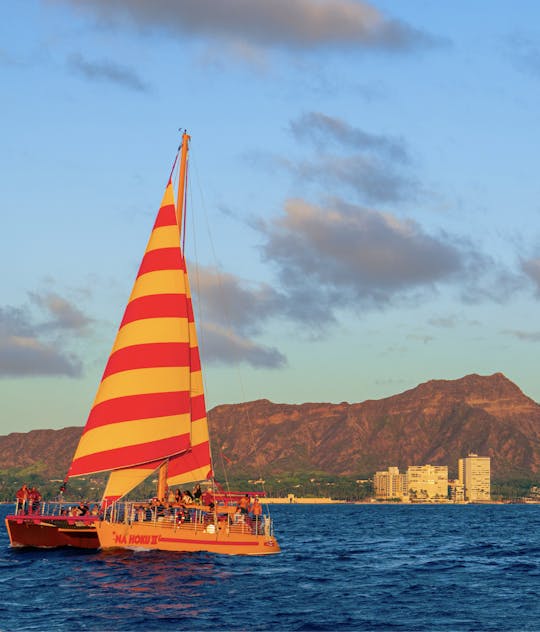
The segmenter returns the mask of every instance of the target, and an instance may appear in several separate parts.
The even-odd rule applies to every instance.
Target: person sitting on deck
[[[23,484],[21,488],[16,492],[16,498],[19,512],[24,514],[27,513],[28,503],[28,499],[29,491],[27,485]]]
[[[192,504],[193,502],[193,498],[191,494],[188,490],[184,490],[182,494],[182,503],[187,504]]]

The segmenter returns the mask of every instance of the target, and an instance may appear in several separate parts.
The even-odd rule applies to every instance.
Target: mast
[[[158,481],[157,488],[157,492],[156,497],[161,501],[167,500],[166,496],[167,486],[167,461],[163,462],[159,469]]]
[[[185,219],[185,214],[184,210],[186,190],[187,164],[188,150],[190,137],[185,130],[182,136],[182,140],[180,148],[180,160],[178,184],[178,189],[176,205],[176,213],[180,235],[180,243],[182,243],[182,226]],[[168,459],[160,465],[159,471],[157,489],[157,497],[161,500],[165,500],[167,489]]]
[[[182,226],[185,219],[184,216],[184,212],[186,189],[187,165],[188,150],[190,137],[185,130],[182,137],[182,141],[180,149],[180,161],[178,185],[177,204],[177,212],[178,224],[182,233]]]

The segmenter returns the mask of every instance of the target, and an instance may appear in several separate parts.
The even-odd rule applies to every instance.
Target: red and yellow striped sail
[[[182,214],[176,212],[172,184],[169,180],[137,277],[89,416],[67,476],[79,476],[113,469],[105,494],[106,498],[115,499],[126,493],[169,458],[169,484],[205,479],[211,476],[211,459],[200,360],[186,265],[181,248],[179,218]]]

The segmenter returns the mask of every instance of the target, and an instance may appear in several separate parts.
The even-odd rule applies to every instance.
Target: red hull
[[[40,515],[8,515],[5,521],[11,545],[17,547],[55,548],[68,546],[86,549],[99,549],[99,541],[94,524],[98,517],[70,519]]]

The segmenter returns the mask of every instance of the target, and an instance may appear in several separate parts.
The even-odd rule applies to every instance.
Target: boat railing
[[[224,529],[228,532],[259,535],[273,536],[273,523],[269,515],[254,515],[234,513],[223,507],[212,508],[195,504],[164,507],[163,505],[146,504],[138,502],[115,502],[104,510],[103,519],[114,523],[158,525],[166,528],[216,533]]]
[[[80,503],[63,501],[50,501],[30,502],[17,499],[15,506],[15,515],[33,517],[63,518],[70,519],[74,518],[86,520],[90,519],[94,520],[98,518],[99,508],[99,504],[95,503],[85,504],[86,509],[83,509],[81,514]]]

